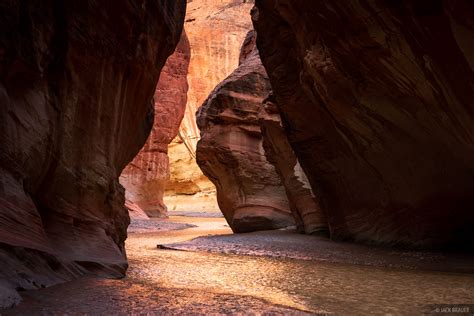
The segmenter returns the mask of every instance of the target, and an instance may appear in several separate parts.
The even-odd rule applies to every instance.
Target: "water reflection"
[[[419,313],[427,304],[464,303],[474,302],[474,276],[465,274],[394,270],[370,267],[316,262],[312,261],[212,253],[163,250],[156,250],[156,244],[183,241],[193,237],[208,234],[221,234],[230,232],[221,219],[193,219],[199,227],[180,231],[131,236],[127,242],[127,249],[130,261],[129,278],[142,282],[151,283],[164,287],[175,288],[185,288],[222,293],[252,296],[265,299],[272,302],[310,311],[322,311],[339,314],[358,313],[383,313],[408,314]]]

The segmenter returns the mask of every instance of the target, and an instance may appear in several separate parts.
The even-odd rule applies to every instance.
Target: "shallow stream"
[[[23,304],[3,314],[155,314],[174,314],[178,313],[209,314],[256,313],[285,314],[324,313],[342,315],[390,314],[395,315],[415,315],[433,310],[432,304],[469,304],[474,302],[474,274],[427,271],[411,268],[385,268],[381,263],[396,262],[399,257],[407,256],[412,261],[414,254],[394,251],[379,251],[372,248],[315,239],[313,237],[277,232],[266,232],[254,234],[232,235],[223,218],[172,217],[168,219],[147,224],[139,223],[136,233],[130,233],[126,243],[129,266],[127,277],[121,280],[86,278],[42,290],[25,292]],[[182,250],[157,249],[156,244],[176,247]],[[353,264],[352,258],[368,264]],[[301,253],[311,255],[301,259]],[[209,235],[222,235],[217,237],[202,237]],[[194,227],[177,230],[171,230],[190,226]],[[421,260],[415,254],[415,262]],[[461,264],[470,264],[462,259]],[[195,237],[202,238],[191,241]]]

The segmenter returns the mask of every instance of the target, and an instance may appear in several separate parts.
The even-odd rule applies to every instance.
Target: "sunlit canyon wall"
[[[140,4],[128,1],[5,1],[0,3],[0,139],[0,300],[2,307],[17,302],[19,297],[15,290],[40,288],[68,280],[89,272],[116,277],[123,276],[127,267],[124,245],[129,218],[124,205],[124,192],[118,181],[121,171],[133,158],[145,142],[153,122],[152,99],[161,69],[178,42],[184,20],[186,1],[172,0],[147,1]]]
[[[239,55],[240,47],[247,33],[252,27],[250,11],[253,6],[253,1],[236,0],[188,0],[185,27],[190,42],[191,52],[191,57],[188,75],[189,90],[185,114],[179,130],[179,134],[169,146],[170,172],[170,180],[167,185],[164,200],[169,210],[204,211],[219,211],[216,201],[215,187],[203,174],[197,165],[195,160],[196,144],[200,136],[196,123],[195,113],[216,85],[237,68],[239,61]]]
[[[257,0],[253,16],[260,56],[269,76],[276,102],[291,144],[328,219],[332,238],[415,247],[470,246],[474,245],[474,76],[474,3],[468,0],[450,1],[370,1]]]
[[[188,86],[187,77],[190,58],[190,48],[188,39],[184,30],[174,53],[167,60],[161,72],[154,96],[154,123],[150,134],[144,146],[133,160],[123,171],[120,178],[120,182],[126,190],[126,205],[132,218],[145,217],[167,217],[167,208],[163,201],[165,187],[170,177],[170,171],[168,153],[168,145],[178,133],[178,129],[183,118],[186,106]]]

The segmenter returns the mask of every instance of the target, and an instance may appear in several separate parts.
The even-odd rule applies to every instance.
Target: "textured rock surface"
[[[225,79],[239,64],[239,49],[246,34],[252,27],[250,15],[253,1],[245,0],[194,0],[188,2],[186,17],[185,28],[189,38],[192,51],[188,77],[189,86],[188,97],[188,102],[185,115],[180,128],[180,135],[173,142],[169,148],[169,155],[171,163],[171,178],[165,194],[165,203],[170,210],[219,210],[215,200],[215,187],[202,173],[196,163],[195,158],[196,145],[199,138],[199,133],[196,123],[195,113],[218,83]]]
[[[323,234],[327,235],[328,229],[327,220],[317,198],[312,191],[309,182],[296,157],[289,143],[285,132],[282,125],[278,108],[274,101],[273,95],[270,95],[264,102],[259,111],[259,121],[263,137],[263,146],[267,160],[273,164],[281,178],[286,192],[297,227],[298,231],[310,234]]]
[[[180,211],[195,211],[220,212],[216,200],[216,191],[215,187],[196,165],[195,150],[193,143],[188,136],[187,138],[182,132],[179,137],[175,138],[169,147],[170,165],[170,179],[166,186],[165,196],[164,200],[169,210]],[[196,120],[194,117],[194,125]]]
[[[233,73],[217,86],[197,113],[197,122],[202,135],[197,147],[197,161],[202,170],[216,186],[219,206],[227,221],[234,232],[245,232],[257,230],[272,229],[288,226],[294,224],[289,205],[282,182],[273,165],[266,159],[263,147],[263,142],[258,119],[258,113],[264,99],[271,89],[268,78],[255,49],[245,60],[241,59],[242,63]],[[243,47],[248,45],[251,37],[247,37]]]
[[[121,0],[112,2],[78,1],[59,2],[58,1],[9,1],[0,3],[0,57],[0,265],[0,287],[23,289],[39,288],[70,279],[89,271],[109,276],[123,276],[127,265],[123,246],[129,219],[124,203],[124,192],[118,181],[119,174],[142,146],[151,128],[152,116],[152,98],[161,68],[177,43],[184,19],[185,2],[173,0],[149,1],[141,5]]]
[[[152,130],[144,146],[135,158],[123,171],[120,178],[120,183],[126,188],[126,198],[134,203],[151,217],[166,217],[167,209],[163,201],[163,197],[166,184],[170,177],[170,171],[168,153],[168,145],[178,133],[178,129],[184,114],[186,106],[188,85],[187,76],[190,57],[190,51],[189,42],[184,31],[175,51],[168,59],[162,70],[154,95],[154,122]]]
[[[261,57],[269,76],[291,144],[327,214],[333,238],[424,247],[452,245],[472,245],[474,240],[474,134],[473,89],[474,5],[472,1],[370,1],[257,0],[253,17],[258,36],[257,43]]]
[[[149,216],[145,213],[142,208],[133,202],[127,199],[125,201],[125,206],[127,209],[129,213],[129,216],[131,220],[136,219],[142,219],[146,220],[149,219]]]

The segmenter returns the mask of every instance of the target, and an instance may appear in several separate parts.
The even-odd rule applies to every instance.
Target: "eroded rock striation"
[[[264,101],[259,111],[259,122],[263,138],[263,146],[268,161],[274,165],[277,172],[280,176],[295,220],[298,231],[308,234],[328,235],[328,228],[327,219],[317,197],[312,190],[307,177],[300,165],[289,142],[281,122],[281,118],[272,93]]]
[[[195,113],[216,86],[237,68],[239,61],[239,50],[247,32],[253,28],[249,12],[253,6],[253,0],[194,0],[188,2],[185,24],[185,28],[189,38],[192,52],[188,76],[189,87],[187,108],[178,135],[169,147],[169,155],[171,162],[171,176],[165,194],[165,202],[170,210],[190,210],[217,211],[218,207],[215,201],[215,187],[203,174],[197,165],[195,159],[196,145],[199,138],[199,132],[196,122]]]
[[[474,240],[474,106],[474,79],[472,70],[474,63],[474,4],[470,1],[369,1],[257,0],[253,18],[258,35],[257,44],[271,83],[289,140],[328,218],[332,238],[418,247],[463,246],[472,245]]]
[[[170,168],[168,154],[168,145],[178,133],[178,129],[183,118],[186,106],[188,85],[187,80],[188,69],[190,58],[190,48],[188,39],[184,30],[174,53],[169,57],[161,72],[154,96],[154,123],[150,134],[144,146],[134,159],[123,171],[120,178],[120,183],[126,188],[126,198],[135,204],[150,217],[167,217],[167,208],[163,201],[163,197],[166,185],[170,177]],[[132,213],[137,207],[128,210]]]
[[[242,58],[239,66],[233,73],[217,86],[197,113],[197,122],[202,135],[197,147],[197,161],[202,170],[216,186],[219,206],[227,221],[234,232],[244,232],[285,227],[294,223],[284,188],[275,167],[266,159],[259,122],[259,110],[265,97],[271,89],[269,81],[258,55],[258,51],[254,49],[252,53],[246,54],[246,58]],[[251,35],[245,39],[244,47],[252,44]]]
[[[1,3],[0,39],[0,262],[2,266],[0,273],[1,303],[7,305],[19,298],[12,289],[27,289],[40,288],[71,279],[89,271],[108,276],[123,277],[127,265],[124,249],[124,242],[129,218],[124,205],[124,191],[117,180],[121,172],[143,145],[152,126],[153,116],[151,101],[161,69],[178,42],[184,19],[185,1],[168,0],[150,1],[139,4],[120,0],[111,2],[81,1],[56,2],[47,0],[39,2],[11,1]]]

